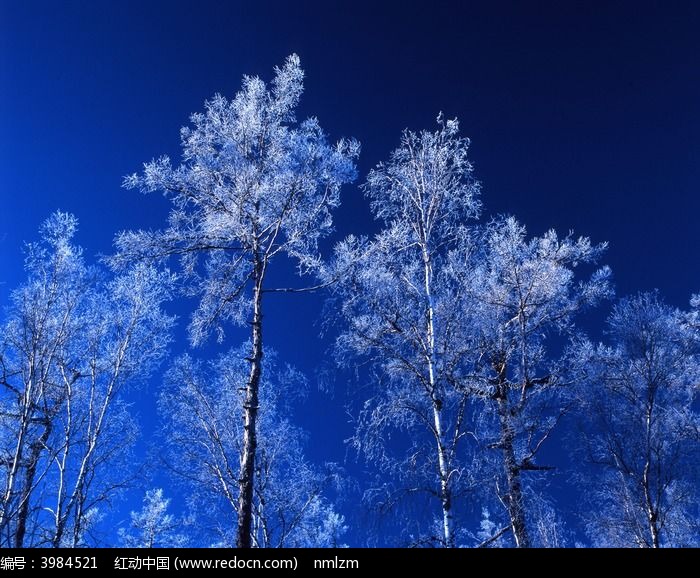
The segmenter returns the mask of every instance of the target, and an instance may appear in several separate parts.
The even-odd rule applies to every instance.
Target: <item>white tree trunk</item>
[[[450,463],[442,421],[442,415],[443,401],[440,386],[437,382],[435,375],[435,342],[434,309],[431,284],[432,278],[432,268],[429,254],[424,243],[423,248],[424,280],[424,287],[426,302],[426,329],[427,333],[426,356],[428,371],[429,386],[431,397],[439,473],[440,488],[439,495],[442,509],[443,527],[443,542],[445,547],[454,547],[454,523],[452,509],[452,492],[450,482]]]
[[[512,533],[517,547],[522,548],[532,547],[526,521],[524,499],[521,482],[521,469],[516,458],[514,445],[515,439],[515,432],[512,421],[512,417],[508,402],[508,387],[505,376],[505,362],[494,366],[498,374],[498,382],[496,396],[500,429],[499,446],[502,452],[504,471],[507,484],[507,489],[505,495],[501,496],[508,513]]]
[[[245,392],[243,444],[239,480],[239,492],[237,510],[237,547],[242,548],[250,548],[252,544],[253,501],[254,489],[255,458],[257,446],[257,433],[256,428],[259,402],[258,395],[262,369],[263,348],[262,327],[262,283],[264,275],[264,264],[259,258],[255,264],[252,330],[252,347],[250,359],[250,373]]]

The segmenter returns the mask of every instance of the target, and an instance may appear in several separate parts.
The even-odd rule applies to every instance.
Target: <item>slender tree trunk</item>
[[[72,542],[71,547],[76,548],[79,546],[80,538],[82,533],[83,525],[83,505],[84,498],[82,498],[77,501],[75,508],[76,509],[75,518],[75,522],[74,526],[72,530]]]
[[[451,548],[455,546],[454,537],[454,523],[452,509],[452,491],[450,483],[450,479],[449,462],[445,445],[445,438],[441,418],[441,413],[435,402],[433,406],[434,424],[436,430],[440,483],[440,496],[443,518],[443,538],[445,547]]]
[[[646,415],[646,456],[642,479],[644,494],[645,510],[651,541],[651,548],[660,548],[660,539],[659,534],[657,508],[652,497],[650,474],[652,457],[651,455],[652,422],[653,398],[650,394],[651,399],[648,403]]]
[[[61,487],[59,489],[55,511],[55,526],[51,543],[54,548],[61,547],[68,522],[72,509],[76,506],[75,522],[73,530],[73,547],[75,547],[75,537],[80,530],[80,513],[77,508],[81,496],[90,458],[96,446],[97,440],[107,407],[107,401],[112,390],[112,385],[110,384],[102,411],[95,421],[95,432],[87,431],[87,438],[88,442],[86,452],[82,458],[76,476],[72,492],[67,502]],[[73,411],[72,407],[73,393],[73,386],[79,377],[80,373],[74,373],[71,379],[66,380],[65,410],[67,422],[66,426],[61,474],[62,487],[67,469],[66,464],[72,448],[71,439],[73,433]],[[93,404],[95,388],[95,377],[93,372],[90,389],[90,403],[89,410],[91,417],[88,423],[92,423]],[[120,360],[117,365],[117,372],[121,364]]]
[[[445,547],[451,548],[455,546],[454,537],[454,522],[452,510],[452,491],[450,481],[450,463],[442,421],[442,410],[444,401],[435,374],[435,342],[434,309],[432,290],[432,267],[430,257],[424,242],[422,254],[424,269],[424,287],[426,302],[426,318],[427,346],[426,357],[428,369],[428,376],[433,412],[433,422],[435,433],[438,462],[440,487],[439,494],[441,504],[443,523],[443,542]]]
[[[0,506],[0,529],[4,528],[10,522],[11,518],[9,510],[13,495],[15,491],[15,481],[19,472],[21,462],[23,458],[23,453],[26,430],[23,424],[19,433],[10,469],[8,474],[5,488]]]
[[[68,519],[70,512],[70,508],[72,507],[72,503],[70,501],[64,512],[60,508],[57,513],[56,520],[56,524],[53,536],[51,540],[51,546],[54,548],[58,548],[60,547],[65,529],[65,525]],[[63,504],[59,504],[59,507]]]
[[[258,394],[262,368],[263,348],[262,323],[262,283],[264,275],[264,264],[260,259],[256,259],[254,275],[253,313],[252,326],[252,349],[250,359],[250,373],[245,392],[243,445],[239,478],[239,493],[237,509],[238,520],[237,533],[237,547],[242,548],[251,548],[255,461],[257,442],[257,433],[256,428],[259,400]]]
[[[47,417],[44,429],[41,436],[30,447],[30,454],[24,478],[24,483],[21,494],[20,503],[17,519],[17,526],[15,534],[15,548],[22,548],[24,545],[24,538],[26,534],[27,521],[29,516],[31,494],[41,453],[49,439],[52,429],[52,420]]]
[[[17,440],[6,482],[0,506],[0,529],[5,527],[11,521],[9,511],[10,505],[15,489],[15,484],[20,468],[22,464],[26,438],[29,427],[29,422],[32,411],[33,405],[31,401],[33,380],[29,380],[28,384],[23,395],[24,395],[22,411],[20,418],[20,429],[17,436]]]
[[[657,521],[657,511],[653,503],[649,486],[649,465],[648,461],[645,465],[643,475],[643,480],[645,504],[645,512],[647,517],[648,527],[651,539],[651,548],[660,548],[660,542],[659,531]]]
[[[515,436],[508,400],[507,384],[505,382],[505,362],[496,368],[499,374],[496,398],[497,402],[500,428],[500,435],[499,446],[502,450],[504,470],[507,483],[507,492],[503,498],[508,512],[511,527],[517,547],[522,548],[532,547],[527,527],[521,479],[521,469],[516,459],[514,446]]]

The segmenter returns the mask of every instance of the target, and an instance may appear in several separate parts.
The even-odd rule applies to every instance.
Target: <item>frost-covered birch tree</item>
[[[78,221],[70,214],[57,212],[42,227],[42,242],[27,245],[27,282],[14,292],[4,326],[0,359],[0,469],[3,490],[0,505],[0,543],[5,546],[85,546],[90,525],[95,523],[99,511],[131,478],[127,455],[137,432],[120,395],[126,384],[144,380],[164,353],[173,320],[161,312],[160,305],[167,296],[168,276],[141,265],[110,281],[104,272],[85,265],[81,249],[72,243]]]
[[[130,517],[130,525],[128,529],[122,528],[119,533],[123,546],[129,548],[166,548],[185,547],[188,541],[182,530],[185,525],[185,521],[176,517],[168,512],[171,499],[165,498],[161,487],[146,491],[144,496],[142,509],[138,512],[132,511]]]
[[[315,117],[298,123],[294,114],[303,90],[303,74],[298,56],[292,54],[281,68],[276,68],[274,79],[269,87],[258,77],[244,77],[241,91],[230,101],[219,94],[205,103],[205,112],[191,115],[192,126],[181,129],[183,156],[181,165],[174,167],[166,156],[145,164],[143,173],[125,178],[125,186],[146,192],[161,191],[174,203],[165,230],[126,232],[116,238],[120,252],[114,262],[130,262],[134,259],[158,260],[172,256],[181,256],[183,275],[189,279],[188,289],[201,297],[190,326],[192,343],[200,343],[213,328],[222,337],[222,322],[250,325],[249,376],[245,386],[246,400],[241,406],[244,436],[238,479],[237,544],[243,548],[251,545],[260,376],[263,362],[263,297],[266,293],[293,289],[270,286],[268,273],[275,258],[284,254],[297,261],[300,275],[311,271],[319,265],[318,242],[332,231],[331,211],[339,205],[339,187],[355,178],[354,160],[360,148],[355,141],[342,140],[331,146]]]
[[[2,427],[0,463],[2,467],[2,494],[0,498],[0,542],[4,546],[22,547],[36,504],[31,502],[37,487],[45,477],[53,456],[43,459],[48,444],[53,435],[57,414],[62,410],[66,395],[65,384],[73,385],[80,375],[73,356],[73,343],[83,327],[80,319],[84,303],[84,296],[90,282],[80,249],[71,244],[77,225],[75,218],[64,213],[55,213],[41,228],[42,242],[27,245],[26,269],[28,277],[27,283],[13,292],[7,318],[2,329],[2,348],[0,360],[2,364]]]
[[[387,164],[379,164],[368,176],[364,187],[374,214],[385,226],[372,240],[349,238],[337,246],[335,268],[345,273],[334,289],[345,325],[338,342],[341,358],[353,357],[371,365],[377,378],[372,397],[366,402],[354,440],[356,447],[383,469],[390,500],[401,494],[426,494],[437,499],[440,523],[435,541],[449,548],[455,545],[454,504],[465,474],[459,458],[459,444],[465,434],[466,391],[457,387],[452,375],[464,355],[459,288],[446,273],[447,254],[465,238],[464,224],[479,213],[479,188],[472,176],[472,167],[467,158],[469,140],[459,136],[457,120],[446,120],[440,114],[437,131],[405,132]],[[389,440],[399,431],[406,445],[406,453],[397,458]]]
[[[244,425],[230,416],[239,414],[245,401],[247,369],[243,355],[248,347],[242,347],[206,364],[186,356],[178,359],[167,375],[166,386],[160,398],[160,408],[165,424],[163,435],[165,445],[167,466],[188,488],[197,516],[195,521],[201,532],[200,543],[234,547],[239,486],[237,465],[245,439]],[[290,413],[290,402],[304,394],[305,379],[293,368],[277,368],[269,351],[260,386],[259,442],[256,447],[256,472],[253,498],[251,539],[253,547],[319,547],[338,546],[346,529],[343,518],[324,495],[335,485],[338,473],[331,464],[325,470],[314,467],[303,455],[304,434],[285,417]]]
[[[621,547],[696,547],[700,545],[700,419],[693,405],[700,380],[700,352],[697,339],[683,314],[662,302],[656,294],[645,293],[621,301],[614,309],[608,321],[609,346],[584,343],[579,348],[579,360],[586,379],[582,394],[588,426],[586,430],[586,456],[595,468],[588,488],[592,509],[587,515],[590,533],[595,545]]]
[[[123,274],[92,288],[88,296],[83,321],[86,325],[75,343],[80,350],[76,357],[81,376],[75,383],[65,382],[66,395],[63,409],[58,415],[57,425],[61,435],[56,446],[56,455],[48,475],[57,477],[51,488],[52,503],[45,507],[52,519],[51,543],[54,547],[83,545],[84,519],[92,516],[115,491],[128,485],[135,474],[130,451],[138,436],[138,427],[131,417],[123,395],[127,388],[134,388],[148,378],[165,355],[174,319],[163,312],[160,306],[168,297],[171,280],[170,274],[158,272],[146,265],[139,264]]]
[[[596,262],[606,245],[593,246],[587,238],[559,238],[553,230],[532,240],[527,238],[525,228],[512,218],[494,220],[476,241],[479,249],[465,256],[454,253],[453,273],[462,280],[467,292],[465,318],[473,339],[473,367],[464,374],[465,383],[482,403],[484,412],[477,431],[484,451],[499,451],[499,473],[495,479],[497,497],[504,506],[514,542],[519,547],[533,546],[532,527],[536,522],[529,506],[522,474],[550,469],[536,462],[537,455],[566,409],[567,403],[564,391],[567,380],[564,368],[552,351],[552,336],[565,337],[571,331],[574,316],[585,307],[594,305],[610,295],[609,269],[604,267],[594,272],[588,281],[575,282],[575,267]]]

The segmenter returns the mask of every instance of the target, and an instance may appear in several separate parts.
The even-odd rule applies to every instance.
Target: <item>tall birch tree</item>
[[[569,404],[564,393],[568,379],[558,355],[553,353],[552,336],[565,337],[571,334],[575,315],[610,295],[610,269],[603,267],[594,272],[587,281],[575,282],[575,268],[596,262],[606,245],[593,246],[587,238],[559,238],[554,231],[528,240],[525,228],[512,218],[492,221],[476,239],[477,250],[464,256],[455,253],[453,271],[466,287],[465,320],[472,335],[472,366],[463,373],[465,384],[484,405],[478,433],[484,451],[497,450],[500,454],[499,474],[495,476],[496,494],[505,508],[512,536],[517,547],[533,546],[532,527],[536,522],[528,502],[523,474],[552,469],[536,462],[536,457]]]
[[[25,267],[29,278],[25,284],[13,292],[11,304],[2,334],[2,349],[0,353],[2,394],[2,447],[0,461],[2,468],[2,494],[0,498],[0,542],[5,546],[23,547],[35,504],[31,503],[37,487],[46,475],[51,460],[42,459],[54,433],[56,418],[66,399],[66,384],[73,385],[81,374],[73,358],[75,338],[85,326],[79,321],[85,305],[84,297],[90,285],[90,275],[83,261],[81,249],[71,244],[78,222],[73,216],[57,212],[41,226],[41,242],[27,245]]]
[[[456,386],[451,374],[459,366],[461,354],[459,289],[445,272],[448,254],[465,238],[464,224],[479,212],[479,188],[472,176],[472,167],[467,157],[469,140],[459,136],[457,120],[446,120],[440,114],[436,131],[404,131],[400,144],[386,164],[380,164],[368,174],[364,188],[375,216],[383,223],[384,229],[371,240],[350,238],[337,246],[335,267],[345,273],[334,289],[346,327],[338,342],[343,357],[352,356],[370,363],[378,374],[373,397],[365,405],[354,440],[357,447],[396,478],[411,472],[416,475],[405,491],[435,496],[439,505],[440,530],[436,541],[447,548],[455,545],[454,501],[462,471],[457,450],[464,433],[467,396]],[[396,431],[407,436],[409,449],[403,458],[393,456],[388,439]]]
[[[608,322],[609,345],[582,344],[578,357],[585,380],[584,405],[587,424],[584,449],[593,469],[589,492],[592,509],[587,515],[590,533],[596,545],[612,547],[698,547],[700,532],[700,420],[694,407],[700,375],[699,345],[683,313],[667,305],[655,293],[644,293],[617,303]]]
[[[137,431],[121,395],[126,387],[145,380],[166,351],[173,319],[162,312],[161,305],[168,297],[169,276],[141,264],[110,280],[106,272],[85,265],[81,250],[73,241],[78,221],[70,214],[56,212],[42,225],[40,242],[27,245],[27,282],[14,292],[3,331],[0,353],[0,479],[3,485],[0,500],[0,543],[5,546],[85,546],[89,526],[95,522],[98,512],[133,475],[127,459]]]
[[[297,261],[300,275],[319,266],[318,242],[332,231],[331,211],[339,205],[341,185],[355,179],[354,161],[360,146],[353,140],[342,140],[331,146],[315,117],[298,123],[294,115],[303,90],[303,74],[298,56],[293,55],[278,69],[269,88],[259,77],[244,77],[242,89],[230,101],[219,94],[205,103],[205,112],[191,115],[192,126],[181,129],[182,163],[175,168],[166,156],[145,164],[143,173],[125,178],[125,186],[147,192],[162,191],[173,203],[165,230],[128,232],[119,234],[117,263],[137,259],[156,260],[180,255],[184,274],[190,280],[189,291],[201,297],[190,326],[192,343],[199,344],[213,328],[222,339],[222,321],[250,326],[249,374],[242,407],[244,430],[237,495],[237,545],[251,547],[259,392],[263,358],[263,297],[266,293],[295,289],[270,286],[268,273],[277,256],[285,255]],[[204,262],[201,268],[197,264],[200,257]]]

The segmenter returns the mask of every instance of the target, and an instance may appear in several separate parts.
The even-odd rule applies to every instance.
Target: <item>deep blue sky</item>
[[[611,243],[606,262],[612,266],[620,295],[658,287],[673,305],[685,306],[691,293],[699,291],[700,203],[700,9],[699,3],[593,2],[353,2],[62,1],[0,0],[0,284],[0,305],[22,277],[21,241],[34,238],[40,222],[57,207],[75,213],[82,223],[79,240],[89,254],[109,252],[113,236],[119,229],[162,225],[169,205],[159,196],[146,197],[120,188],[121,179],[157,154],[179,155],[179,128],[215,91],[232,96],[245,72],[270,79],[272,68],[292,52],[299,53],[308,78],[300,116],[315,115],[332,138],[351,135],[362,141],[361,178],[396,146],[401,128],[432,128],[438,111],[459,117],[464,134],[471,138],[476,177],[482,182],[485,214],[513,213],[537,235],[551,226]],[[286,296],[269,306],[276,319],[270,338],[283,358],[313,374],[326,346],[317,340],[319,299],[303,296],[292,306]],[[342,440],[347,434],[340,402],[326,399],[309,404],[304,426],[312,432],[317,460],[342,455]],[[372,231],[367,207],[356,187],[347,187],[338,220],[339,233]],[[335,407],[320,420],[311,419],[320,403]]]

